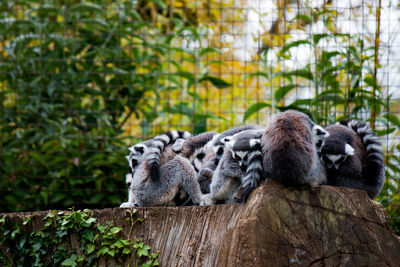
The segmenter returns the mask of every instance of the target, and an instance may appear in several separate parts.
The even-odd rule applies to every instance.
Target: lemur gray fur
[[[329,132],[329,136],[325,140],[320,149],[320,157],[327,169],[328,185],[340,186],[365,190],[371,199],[375,198],[379,193],[384,183],[384,166],[382,150],[377,137],[366,123],[353,120],[349,121],[343,121],[334,125],[327,126],[325,129]]]
[[[301,112],[293,110],[289,110],[284,112],[278,113],[269,125],[262,137],[261,142],[263,158],[264,177],[273,179],[290,186],[313,185],[326,184],[326,176],[325,169],[319,158],[317,153],[316,144],[323,144],[324,140],[328,134],[321,126],[317,125],[305,114]]]
[[[221,140],[227,136],[231,136],[242,131],[253,129],[257,129],[262,128],[262,126],[256,125],[248,125],[230,129],[225,131],[220,134],[214,135],[212,140],[209,141],[198,155],[198,157],[204,157],[199,165],[202,167],[197,166],[198,172],[198,180],[201,186],[203,193],[210,193],[210,186],[213,174],[217,167],[222,156],[224,152],[225,146]]]
[[[216,132],[206,132],[191,137],[185,140],[182,144],[180,155],[189,159],[192,163],[196,171],[199,172],[204,162],[204,158],[208,152],[210,145],[209,145],[213,138],[218,135]],[[177,145],[175,148],[176,149]]]
[[[262,162],[260,148],[260,139],[265,129],[258,130],[248,130],[242,131],[232,136],[226,136],[221,141],[225,146],[224,152],[215,171],[213,173],[212,180],[210,186],[210,193],[206,195],[201,205],[211,205],[218,201],[223,201],[226,203],[230,203],[234,201],[235,194],[242,184],[242,195],[238,202],[244,202],[251,191],[251,190],[257,186],[261,176],[262,166]]]
[[[129,187],[128,191],[129,193],[128,202],[121,203],[121,207],[129,207],[135,204],[131,201],[135,201],[132,194],[132,186],[135,172],[140,165],[144,164],[148,170],[148,175],[145,177],[156,183],[160,181],[160,166],[167,162],[176,156],[176,154],[170,147],[176,140],[189,138],[191,134],[185,131],[179,131],[173,130],[157,136],[152,139],[144,141],[131,147],[130,148],[130,153],[127,157],[129,164],[129,173],[126,177],[126,181]]]
[[[198,180],[202,193],[209,193],[209,185],[211,181],[212,172],[215,170],[214,161],[215,155],[212,149],[212,141],[218,134],[215,132],[206,132],[189,138],[183,142],[180,149],[178,145],[174,148],[180,155],[189,159],[193,165],[195,169],[198,174]],[[211,171],[211,175],[209,174]]]
[[[230,136],[232,136],[242,131],[256,129],[261,129],[265,127],[258,125],[244,125],[246,126],[241,126],[231,129],[229,129],[223,132],[214,138],[212,144],[215,155],[216,155],[215,160],[215,166],[217,166],[220,159],[221,159],[224,152],[225,146],[223,142],[222,141],[225,137]]]
[[[148,206],[171,205],[175,205],[174,200],[181,189],[187,193],[194,204],[198,204],[202,201],[203,195],[201,192],[200,187],[197,181],[197,175],[190,161],[186,158],[176,155],[173,159],[162,165],[160,169],[160,176],[158,182],[148,178],[150,175],[145,159],[137,168],[135,172],[132,176],[132,183],[130,189],[132,195],[135,202],[133,206]]]

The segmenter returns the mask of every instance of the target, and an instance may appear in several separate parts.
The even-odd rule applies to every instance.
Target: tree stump
[[[327,266],[400,266],[400,238],[394,234],[386,211],[380,204],[372,201],[364,191],[329,186],[290,188],[268,179],[252,192],[246,204],[217,205],[206,207],[153,207],[137,208],[137,215],[145,220],[134,226],[132,238],[140,237],[145,243],[152,246],[152,251],[159,251],[160,266]],[[131,227],[126,221],[127,209],[115,208],[111,209],[94,210],[94,215],[101,222],[113,221],[115,225],[123,227],[127,236]],[[33,227],[40,228],[42,219],[46,212],[38,212],[33,219]],[[17,219],[29,213],[14,213],[7,216]]]

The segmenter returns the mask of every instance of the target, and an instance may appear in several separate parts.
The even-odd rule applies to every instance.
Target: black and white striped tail
[[[354,120],[350,120],[348,121],[341,121],[340,124],[346,126],[356,132],[361,138],[366,149],[367,153],[366,167],[363,175],[368,182],[374,183],[378,182],[382,182],[384,175],[384,166],[382,148],[377,136],[375,134],[366,123]]]
[[[155,182],[159,181],[160,173],[160,162],[161,154],[166,146],[173,143],[179,138],[184,139],[191,137],[191,133],[184,131],[172,130],[174,131],[169,131],[164,133],[153,138],[152,144],[147,153],[146,158],[147,164],[149,168],[150,174],[150,179]]]
[[[239,200],[237,201],[242,203],[246,201],[249,195],[252,191],[253,189],[257,187],[261,179],[262,171],[262,154],[260,150],[255,150],[250,152],[249,151],[247,163],[248,161],[245,177],[243,178],[242,185],[242,192]]]

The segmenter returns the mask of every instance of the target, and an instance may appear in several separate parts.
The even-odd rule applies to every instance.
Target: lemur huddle
[[[371,198],[375,198],[382,188],[384,179],[384,167],[382,151],[377,137],[366,123],[352,120],[339,122],[324,128],[314,123],[306,114],[293,110],[289,110],[278,114],[267,127],[256,125],[247,125],[225,131],[221,133],[207,132],[194,136],[185,131],[170,131],[130,147],[130,153],[127,157],[129,164],[129,172],[126,176],[129,197],[128,202],[121,203],[121,207],[145,206],[196,205],[211,205],[217,203],[245,202],[252,190],[257,187],[262,179],[274,179],[286,185],[296,187],[307,185],[313,186],[327,184],[365,190]]]

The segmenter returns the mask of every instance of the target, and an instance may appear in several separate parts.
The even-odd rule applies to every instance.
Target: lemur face
[[[260,148],[260,142],[261,144],[260,138],[252,138],[253,136],[245,132],[239,133],[233,136],[225,137],[222,141],[229,150],[231,151],[233,159],[237,161],[242,171],[246,172],[248,164],[248,154],[252,151]]]
[[[337,144],[337,145],[336,149],[327,149],[327,146],[324,146],[321,148],[320,157],[321,160],[328,169],[332,169],[333,167],[337,170],[339,169],[341,165],[345,162],[348,157],[354,155],[354,148],[350,145],[341,143],[343,144]],[[332,145],[328,143],[327,145]]]
[[[129,148],[130,152],[130,154],[126,157],[129,163],[129,167],[130,167],[129,173],[133,175],[133,174],[137,168],[142,159],[142,157],[147,150],[147,146],[143,144],[138,144]]]

